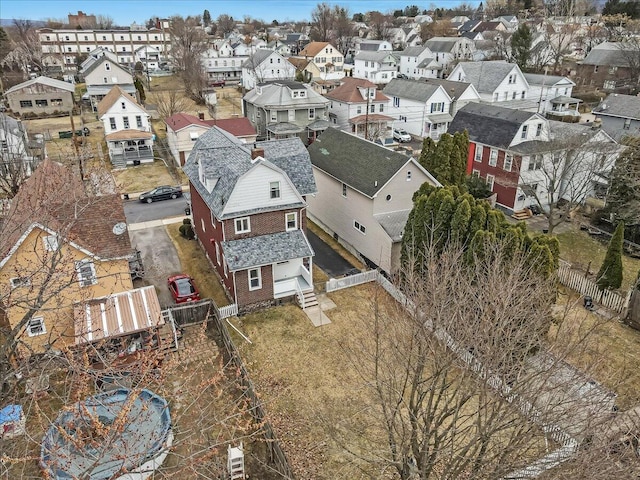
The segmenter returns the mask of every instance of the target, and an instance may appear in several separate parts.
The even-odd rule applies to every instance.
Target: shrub
[[[596,282],[601,289],[616,289],[621,287],[623,276],[622,258],[624,237],[624,222],[620,222],[617,227],[610,241],[606,254],[599,272],[598,273]]]
[[[191,224],[190,219],[184,219],[182,224],[179,228],[180,235],[185,238],[189,240],[191,240],[195,238],[195,233]]]

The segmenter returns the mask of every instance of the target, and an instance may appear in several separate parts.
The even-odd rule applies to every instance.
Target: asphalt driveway
[[[355,268],[355,267],[341,256],[326,243],[311,231],[307,230],[307,237],[311,246],[315,253],[314,264],[320,268],[332,278],[340,277],[346,274]]]

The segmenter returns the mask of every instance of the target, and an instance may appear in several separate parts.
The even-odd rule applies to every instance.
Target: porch
[[[381,114],[361,114],[348,120],[351,125],[351,131],[357,135],[364,138],[373,139],[380,137],[386,137],[390,136],[389,127],[388,128],[389,123],[394,121],[394,118]]]
[[[582,100],[576,98],[565,96],[559,96],[549,101],[551,105],[551,110],[546,112],[546,116],[551,119],[556,119],[564,121],[570,121],[577,122],[580,117],[579,106]]]
[[[153,133],[136,130],[123,130],[105,136],[108,146],[111,162],[115,165],[125,166],[127,164],[137,164],[143,162],[152,162],[154,157],[153,146]]]
[[[309,268],[311,265],[311,257],[303,259],[303,263],[297,264],[287,269],[279,268],[284,264],[276,264],[273,266],[274,280],[273,289],[275,299],[291,296],[300,293],[313,290],[313,284],[311,272],[304,264],[308,262]],[[290,274],[281,278],[285,271]]]

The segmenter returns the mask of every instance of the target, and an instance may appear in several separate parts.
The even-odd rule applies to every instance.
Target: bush
[[[195,233],[191,224],[191,223],[190,219],[184,219],[182,224],[179,228],[180,235],[185,238],[189,240],[191,240],[195,238]]]
[[[622,259],[624,236],[624,223],[620,221],[611,239],[602,265],[598,273],[596,282],[601,289],[617,289],[621,286],[623,278],[623,272]]]

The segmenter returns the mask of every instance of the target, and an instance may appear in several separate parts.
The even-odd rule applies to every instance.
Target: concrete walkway
[[[323,293],[317,296],[318,304],[317,306],[310,307],[305,309],[304,312],[311,321],[315,327],[319,327],[330,324],[332,322],[329,318],[324,312],[332,309],[336,307],[336,304]]]
[[[181,223],[186,216],[182,215],[180,216],[172,217],[161,219],[144,222],[129,224],[127,226],[128,230],[131,231],[141,230],[161,226],[165,226],[171,224],[177,223]]]

